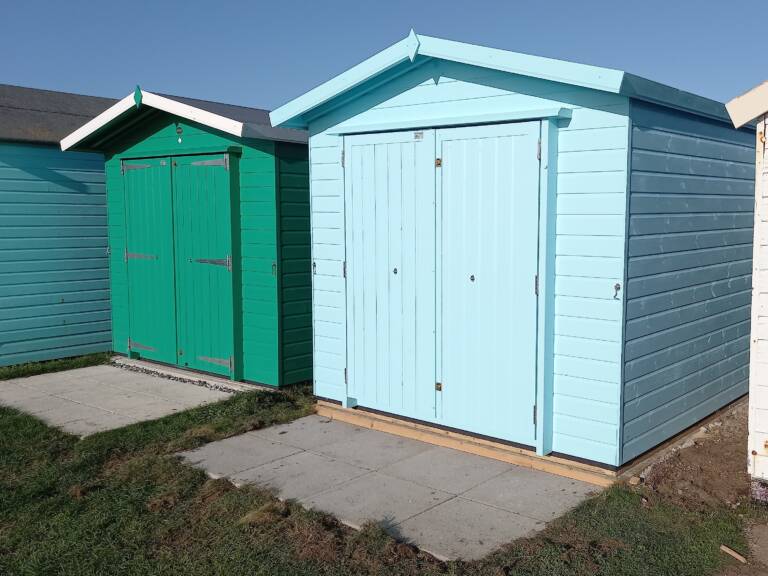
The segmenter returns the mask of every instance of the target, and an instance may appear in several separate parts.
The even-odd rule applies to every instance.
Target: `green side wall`
[[[309,196],[306,146],[238,138],[166,115],[160,115],[108,142],[106,172],[112,299],[113,349],[127,355],[128,323],[128,301],[126,271],[123,255],[125,250],[125,218],[122,175],[120,169],[121,159],[154,156],[224,152],[232,146],[242,150],[238,162],[232,165],[239,173],[240,254],[242,284],[234,290],[242,310],[235,309],[235,320],[242,320],[242,359],[237,373],[245,380],[274,386],[311,378],[311,320],[307,311],[306,318],[297,311],[310,308],[305,299],[311,296],[309,248]],[[289,228],[282,232],[278,229],[278,218]],[[302,340],[309,329],[309,346]],[[273,263],[277,266],[278,274],[273,274]],[[180,144],[177,126],[182,130]]]
[[[304,145],[277,143],[278,200],[279,222],[278,240],[282,265],[280,276],[280,333],[282,354],[281,363],[283,383],[288,384],[312,379],[311,258],[310,237],[309,171],[308,150]]]

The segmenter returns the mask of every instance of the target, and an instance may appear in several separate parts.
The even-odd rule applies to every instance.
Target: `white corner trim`
[[[121,115],[135,105],[133,93],[119,101],[115,104],[61,140],[60,144],[62,151],[66,151],[84,139]]]
[[[237,121],[149,92],[141,90],[142,97],[141,105],[145,105],[168,113],[221,131],[239,137],[243,136],[244,127],[242,122]],[[135,107],[134,93],[131,93],[103,112],[61,140],[61,149],[65,151],[75,146],[94,133]]]

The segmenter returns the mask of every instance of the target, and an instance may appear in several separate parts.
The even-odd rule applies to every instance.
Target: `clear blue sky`
[[[137,83],[149,90],[273,109],[405,36],[412,27],[419,33],[517,51],[621,69],[709,97],[725,101],[768,78],[766,37],[757,20],[765,20],[767,0],[632,0],[545,0],[533,1],[499,0],[336,0],[216,1],[143,1],[28,0],[6,3],[0,21],[0,82],[119,98],[129,93]]]

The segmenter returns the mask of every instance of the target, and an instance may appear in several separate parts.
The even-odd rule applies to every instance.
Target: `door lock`
[[[473,274],[469,276],[471,277],[469,278],[471,282],[474,282],[475,280],[475,275]]]
[[[393,273],[396,275],[398,272],[397,268],[396,267],[393,269]]]

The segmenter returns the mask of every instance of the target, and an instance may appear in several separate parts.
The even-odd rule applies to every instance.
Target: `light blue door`
[[[534,407],[535,401],[537,322],[536,282],[538,253],[539,160],[538,156],[539,122],[436,130],[436,147],[441,166],[437,171],[438,202],[441,215],[439,222],[440,311],[438,329],[441,390],[438,394],[438,417],[444,425],[528,445],[535,443]]]
[[[423,420],[435,420],[436,291],[434,131],[410,131],[405,132],[344,137],[345,171],[347,334],[348,397],[355,399],[359,405]]]

